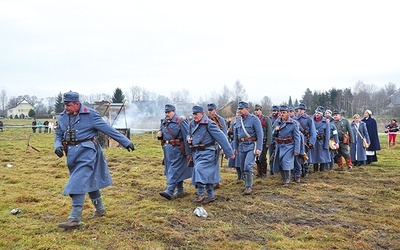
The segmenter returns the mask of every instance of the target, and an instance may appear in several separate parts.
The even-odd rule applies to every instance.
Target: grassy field
[[[197,205],[193,203],[195,188],[190,184],[188,179],[185,183],[186,197],[169,201],[157,194],[165,188],[165,179],[161,163],[162,153],[159,143],[153,134],[141,134],[130,137],[137,147],[133,153],[123,149],[104,149],[115,185],[102,190],[108,216],[92,220],[86,220],[94,211],[92,204],[86,198],[83,216],[84,224],[81,228],[67,231],[57,227],[58,223],[66,220],[70,210],[70,198],[61,194],[68,177],[68,172],[64,157],[59,159],[53,152],[53,134],[31,134],[31,128],[6,128],[4,132],[0,132],[0,222],[1,228],[0,249],[400,249],[400,187],[399,146],[388,149],[385,136],[381,138],[382,148],[378,155],[380,161],[369,166],[355,167],[354,171],[328,171],[313,174],[301,184],[292,183],[282,187],[280,176],[275,175],[262,179],[255,179],[254,194],[242,197],[243,183],[236,180],[235,170],[225,167],[221,168],[222,181],[220,189],[216,190],[216,202],[204,206],[209,215],[208,219],[197,217],[193,212]],[[22,210],[17,215],[10,213],[13,208]],[[30,135],[30,145],[35,148],[27,146],[27,139]],[[5,120],[6,124],[21,122]]]

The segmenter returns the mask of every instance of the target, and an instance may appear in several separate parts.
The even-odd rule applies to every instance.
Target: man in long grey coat
[[[186,156],[189,154],[189,149],[187,143],[185,143],[188,132],[188,121],[178,116],[174,105],[166,104],[165,107],[165,118],[161,120],[160,129],[158,133],[158,138],[161,142],[164,156],[164,173],[167,178],[167,188],[158,194],[170,201],[173,197],[180,198],[184,196],[184,180],[192,177],[192,168],[188,168],[188,160]]]
[[[237,131],[234,135],[235,141],[238,141],[234,145],[235,154],[239,157],[239,163],[245,184],[245,189],[243,193],[245,195],[249,195],[252,193],[253,177],[253,168],[255,161],[256,156],[260,156],[262,152],[263,142],[263,132],[261,123],[258,117],[250,113],[249,112],[249,104],[243,100],[238,103],[238,109],[241,115],[235,119],[237,119],[235,126],[236,131]]]
[[[78,93],[70,91],[64,94],[64,100],[65,110],[62,112],[58,121],[54,143],[55,154],[61,158],[65,153],[67,160],[67,164],[70,176],[62,195],[69,195],[72,200],[72,208],[67,221],[58,224],[59,227],[67,229],[79,227],[81,223],[81,217],[86,192],[97,210],[91,218],[101,217],[105,215],[105,209],[102,200],[100,189],[104,188],[112,184],[111,178],[106,160],[100,145],[97,140],[98,130],[117,141],[129,151],[134,150],[134,145],[130,140],[104,121],[96,110],[91,109],[80,103]]]
[[[226,136],[222,130],[218,127],[216,123],[209,119],[204,113],[204,108],[197,105],[192,107],[193,115],[193,119],[189,126],[189,134],[187,138],[188,143],[191,145],[192,155],[194,163],[194,167],[192,179],[192,184],[197,186],[197,197],[193,202],[207,204],[215,200],[214,193],[214,186],[217,176],[215,172],[219,170],[215,163],[219,149],[218,145],[223,149],[226,156],[231,159],[235,158],[232,147],[230,145]],[[207,198],[205,198],[205,189],[207,192]]]

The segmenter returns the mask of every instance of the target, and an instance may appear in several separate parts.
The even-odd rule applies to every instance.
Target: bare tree
[[[267,96],[264,96],[261,101],[261,103],[260,103],[263,108],[264,114],[265,115],[267,114],[265,113],[270,113],[272,110],[272,104],[273,106],[271,98]]]
[[[131,101],[133,102],[142,100],[141,99],[142,91],[142,88],[138,86],[131,86],[130,91],[131,97],[132,97]]]
[[[397,92],[397,90],[396,83],[393,83],[389,82],[386,86],[385,84],[385,89],[387,96],[390,96]]]
[[[186,89],[180,89],[182,90],[171,91],[171,94],[170,94],[172,102],[176,103],[183,102],[189,102],[190,95],[188,90]]]
[[[236,81],[233,87],[233,92],[232,90],[233,96],[233,100],[234,102],[232,106],[232,111],[235,115],[238,105],[238,102],[242,100],[246,101],[248,97],[246,91],[244,87],[240,82],[241,81]]]

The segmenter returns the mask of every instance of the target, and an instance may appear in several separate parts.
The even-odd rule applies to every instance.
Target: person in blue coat
[[[61,158],[65,152],[67,164],[69,172],[69,178],[62,195],[69,195],[72,200],[72,208],[67,221],[58,224],[59,227],[67,229],[79,227],[81,223],[82,210],[84,205],[85,194],[88,193],[96,210],[92,218],[104,216],[106,212],[102,200],[100,189],[104,188],[112,184],[112,182],[107,163],[101,147],[97,139],[99,131],[109,136],[120,143],[124,147],[130,151],[135,149],[133,144],[130,140],[104,121],[96,110],[87,107],[79,102],[79,93],[70,91],[63,95],[65,109],[61,114],[59,118],[54,141],[54,146],[55,154]]]
[[[214,185],[217,181],[215,172],[219,170],[215,164],[219,149],[219,145],[223,149],[225,156],[231,159],[236,158],[226,136],[222,130],[218,127],[216,123],[209,119],[204,113],[204,108],[195,104],[192,109],[193,115],[193,119],[189,125],[189,133],[187,137],[187,142],[189,143],[194,164],[192,179],[192,184],[197,187],[197,196],[194,201],[196,203],[200,203],[207,204],[215,200],[214,189]],[[207,193],[207,199],[205,196],[205,190]]]
[[[241,101],[238,104],[238,108],[240,115],[237,119],[235,126],[236,132],[234,135],[234,140],[238,142],[234,144],[235,153],[239,158],[239,163],[245,184],[245,189],[243,193],[244,195],[248,195],[252,193],[253,177],[253,167],[255,162],[256,156],[260,156],[262,152],[263,142],[263,132],[261,123],[258,117],[250,113],[249,112],[249,106],[247,102]]]
[[[233,138],[235,137],[234,134],[237,133],[237,127],[235,126],[237,119],[236,119],[231,122],[229,127],[228,130],[228,141],[229,141],[232,148],[235,148],[235,144],[239,143]],[[242,180],[243,178],[241,170],[238,159],[240,158],[238,157],[233,158],[235,159],[228,159],[228,167],[233,168],[235,168],[237,176],[237,180]],[[238,110],[236,113],[236,117],[238,117],[240,116],[240,112]]]
[[[366,164],[367,157],[366,154],[366,149],[364,146],[363,141],[364,139],[367,143],[369,147],[370,143],[370,138],[368,132],[367,127],[365,123],[361,121],[360,122],[361,118],[359,114],[355,114],[353,117],[353,122],[351,123],[351,127],[353,131],[354,139],[350,145],[350,155],[353,166],[360,166]]]
[[[305,158],[306,154],[305,153],[304,136],[301,132],[300,135],[300,149],[299,154],[294,156],[294,167],[291,171],[292,178],[296,183],[300,183],[301,181],[302,166],[305,164],[308,164],[308,158]],[[289,107],[289,117],[293,119],[293,121],[297,123],[298,127],[299,125],[295,117],[295,110],[293,107]]]
[[[273,165],[272,167],[273,161],[273,156],[275,149],[275,144],[276,144],[273,137],[272,136],[272,141],[268,152],[269,156],[270,170],[270,175],[272,175],[274,174],[273,169]],[[279,117],[279,106],[275,105],[273,105],[272,108],[272,114],[270,118],[271,122],[271,128],[275,122]]]
[[[309,149],[310,160],[309,164],[313,164],[314,172],[323,171],[327,168],[328,164],[331,160],[329,150],[330,131],[330,127],[329,123],[324,116],[325,108],[321,106],[318,106],[315,111],[314,115],[312,117],[315,126],[316,132],[316,137],[317,139],[315,143],[314,147]]]
[[[309,149],[313,148],[316,142],[316,131],[314,123],[310,116],[308,116],[306,112],[307,108],[306,104],[300,103],[296,108],[299,112],[296,118],[298,122],[300,131],[304,135],[305,153],[308,157],[309,158],[309,162],[312,161],[312,156],[308,154]],[[309,166],[308,162],[303,164],[302,175],[304,177],[308,177],[309,171]]]
[[[186,139],[189,129],[189,124],[187,120],[178,116],[174,105],[169,104],[165,104],[165,118],[161,120],[160,128],[158,134],[158,140],[160,140],[163,149],[164,159],[163,161],[164,165],[164,173],[167,178],[167,186],[166,190],[159,193],[159,194],[170,201],[174,197],[180,198],[184,196],[184,188],[183,184],[185,179],[191,178],[193,169],[188,167],[188,160],[187,155],[189,155],[189,148]]]
[[[217,113],[217,107],[215,103],[209,103],[208,105],[207,103],[208,113],[208,118],[215,122],[218,126],[224,133],[227,137],[227,125],[225,119]],[[215,189],[219,188],[219,184],[221,180],[220,171],[220,157],[224,157],[222,150],[219,150],[216,159],[216,166],[219,170],[214,173],[216,173],[216,177],[215,178],[219,181],[215,183],[214,187]]]
[[[334,164],[335,156],[339,147],[339,141],[338,132],[336,126],[335,126],[333,117],[326,113],[325,112],[325,117],[328,122],[329,120],[330,132],[330,140],[334,140],[332,141],[334,142],[332,146],[333,148],[330,147],[329,152],[330,150],[330,157],[331,159],[327,167],[328,167],[327,170],[333,170],[334,168]]]
[[[299,155],[301,147],[301,140],[300,131],[297,123],[293,119],[289,117],[289,107],[283,104],[280,108],[280,118],[277,119],[273,126],[273,137],[275,138],[276,146],[273,159],[273,166],[275,174],[281,172],[282,180],[282,184],[285,185],[290,183],[290,173],[293,168],[294,170],[294,164],[295,156]]]

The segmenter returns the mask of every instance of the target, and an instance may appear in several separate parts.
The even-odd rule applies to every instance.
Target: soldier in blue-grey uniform
[[[104,188],[112,184],[112,182],[107,163],[101,147],[97,140],[98,133],[99,131],[109,136],[118,142],[124,147],[130,151],[135,149],[133,143],[127,138],[103,120],[98,112],[80,103],[78,93],[70,91],[63,95],[65,110],[61,113],[57,126],[54,143],[55,154],[61,158],[65,153],[67,160],[67,164],[69,172],[69,179],[63,191],[63,195],[69,195],[72,200],[72,208],[67,221],[58,224],[59,227],[67,229],[79,227],[81,223],[81,217],[86,192],[97,210],[91,218],[104,216],[106,212],[102,200],[100,189]]]
[[[216,123],[218,127],[222,130],[225,135],[228,136],[227,133],[227,127],[225,119],[221,116],[217,114],[217,107],[215,103],[209,103],[208,105],[207,103],[208,113],[208,118],[209,118]],[[219,182],[215,183],[214,188],[219,188],[219,184],[221,180],[220,171],[220,160],[219,162],[220,157],[224,157],[220,149],[219,151],[217,151],[218,154],[216,158],[216,165],[218,169],[219,170],[214,173],[216,173],[216,177],[215,177],[217,181]]]
[[[163,149],[164,161],[163,159],[164,167],[164,173],[167,178],[167,186],[166,190],[159,193],[159,194],[170,201],[174,197],[180,198],[184,196],[184,180],[192,177],[192,168],[188,168],[188,158],[185,156],[189,155],[189,147],[186,140],[189,130],[189,124],[187,120],[177,115],[176,112],[175,106],[170,104],[165,104],[165,118],[161,120],[160,128],[158,132],[158,140],[160,140]]]
[[[237,128],[235,125],[237,121],[237,119],[236,119],[232,121],[229,128],[228,129],[228,140],[230,143],[232,148],[236,148],[234,144],[238,144],[238,142],[233,138],[235,137],[234,134],[237,133]],[[241,170],[239,163],[239,157],[235,157],[234,159],[228,159],[228,167],[234,167],[236,171],[237,175],[237,180],[242,180],[243,178]],[[237,110],[236,115],[236,117],[240,116],[240,114],[239,110]]]
[[[301,132],[300,134],[300,149],[299,154],[294,156],[294,168],[291,172],[292,178],[296,183],[300,183],[301,182],[301,178],[302,167],[308,160],[305,156],[304,136]],[[295,118],[295,110],[293,107],[289,107],[289,116],[293,121],[297,123],[298,127],[299,127],[298,121]]]
[[[273,137],[272,136],[272,141],[270,146],[269,148],[269,152],[270,170],[270,175],[272,175],[274,174],[273,169],[273,165],[272,167],[273,162],[273,158],[275,147],[275,142]],[[271,127],[279,117],[279,106],[275,105],[273,105],[272,108],[272,114],[270,118],[271,122]]]
[[[231,159],[236,158],[226,136],[216,123],[209,119],[204,113],[204,108],[195,104],[192,109],[193,115],[193,119],[189,125],[189,133],[187,137],[187,141],[190,146],[194,164],[192,179],[192,184],[197,187],[197,197],[193,202],[207,204],[215,200],[214,191],[214,184],[217,182],[215,173],[218,169],[215,163],[220,146],[224,151],[225,156]],[[205,190],[207,193],[207,199],[205,196]]]
[[[295,156],[299,155],[300,151],[300,147],[301,139],[299,128],[297,123],[293,119],[289,117],[289,107],[283,104],[280,108],[280,118],[277,119],[273,126],[273,137],[275,138],[276,144],[274,155],[273,169],[275,173],[281,173],[282,177],[282,184],[285,185],[290,183],[290,171],[294,168],[294,164]]]
[[[325,108],[321,106],[318,106],[315,111],[314,115],[312,117],[316,130],[316,137],[317,139],[314,147],[309,149],[310,160],[309,163],[314,165],[314,172],[323,171],[328,168],[328,163],[331,161],[329,149],[330,131],[330,125],[324,116]]]
[[[304,136],[305,154],[306,157],[308,157],[308,161],[312,161],[311,157],[308,153],[308,150],[313,148],[315,144],[316,140],[316,131],[314,123],[312,119],[306,113],[307,107],[305,104],[301,103],[295,108],[298,110],[298,114],[296,118],[299,123],[299,127],[300,131]],[[309,171],[309,166],[308,162],[303,164],[302,172],[302,176],[304,177],[308,177]]]
[[[237,133],[234,134],[234,140],[238,142],[234,144],[235,148],[234,147],[235,153],[239,158],[239,163],[245,184],[245,189],[243,193],[244,195],[248,195],[252,193],[253,177],[253,168],[255,161],[256,156],[260,156],[262,152],[263,140],[263,132],[261,123],[257,116],[249,113],[249,104],[243,100],[238,103],[238,108],[240,115],[237,119],[235,126]]]
[[[330,116],[329,113],[325,112],[325,117],[328,122],[329,120],[330,130],[330,140],[332,140],[334,141],[329,143],[332,144],[332,149],[330,144],[330,161],[327,167],[327,170],[333,170],[334,168],[334,161],[337,150],[339,147],[339,141],[338,132],[334,123],[334,121],[333,117]]]

